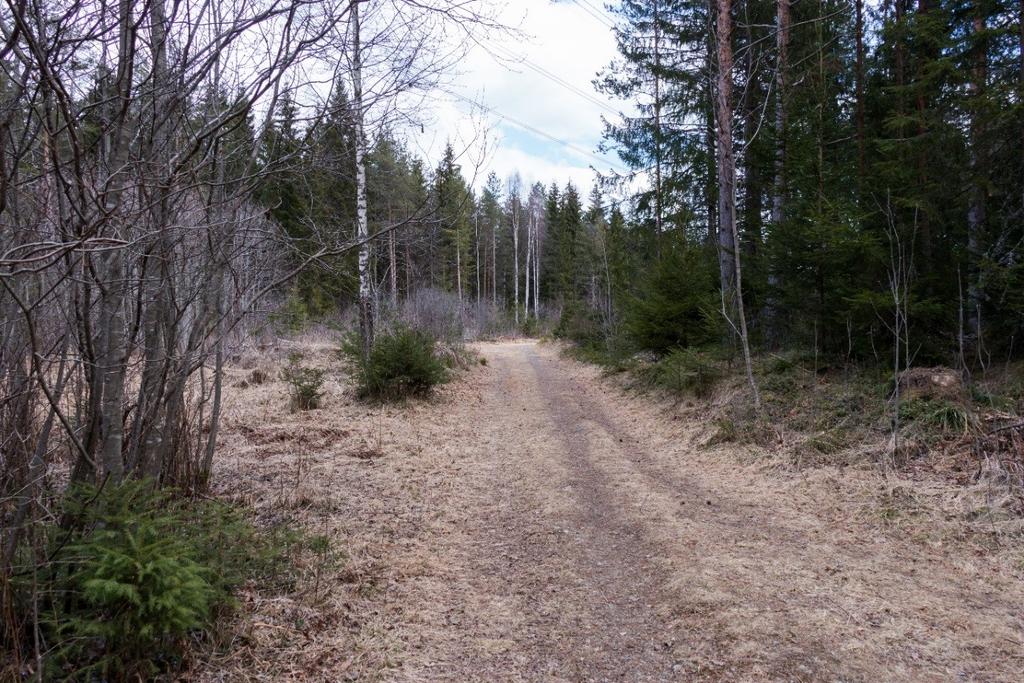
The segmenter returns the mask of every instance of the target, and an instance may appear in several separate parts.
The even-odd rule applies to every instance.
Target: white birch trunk
[[[461,248],[460,239],[461,239],[458,228],[456,225],[456,237],[455,241],[456,251],[456,274],[458,298],[461,306],[463,302],[463,293],[461,271]]]
[[[539,291],[540,269],[540,256],[539,221],[535,228],[534,270],[534,309],[535,315],[539,320]]]
[[[481,283],[480,260],[480,247],[479,224],[479,219],[478,212],[474,212],[474,223],[475,263],[476,285],[476,298],[478,307],[481,300]]]
[[[373,303],[369,266],[370,262],[370,247],[368,239],[367,200],[365,157],[366,141],[363,117],[362,85],[359,6],[359,2],[353,1],[351,5],[351,18],[353,47],[352,60],[353,99],[355,140],[356,194],[356,238],[360,243],[358,257],[359,297],[359,311],[360,333],[364,358],[368,358],[372,347],[374,334]]]
[[[527,234],[527,250],[525,264],[525,317],[528,321],[530,314],[531,269],[531,265],[533,242],[533,224],[534,218],[532,209],[528,217]]]
[[[519,263],[518,240],[518,214],[516,202],[512,201],[512,228],[514,261],[514,295],[515,321],[518,326],[519,323]]]

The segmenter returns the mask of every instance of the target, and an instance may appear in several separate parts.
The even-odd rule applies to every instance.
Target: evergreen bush
[[[628,301],[624,322],[627,335],[638,349],[664,353],[674,348],[702,345],[714,339],[720,315],[716,313],[715,276],[708,264],[713,262],[699,249],[681,246],[672,250],[654,264],[641,283],[639,295]]]
[[[358,337],[354,335],[348,338],[342,348],[342,353],[348,360],[354,371],[360,397],[381,400],[398,400],[429,395],[435,387],[447,381],[449,374],[444,362],[437,353],[434,338],[426,332],[398,325],[393,330],[380,333],[375,340],[368,359],[363,359]]]
[[[287,365],[281,370],[281,377],[289,386],[292,411],[318,409],[323,393],[322,389],[326,376],[326,370],[301,366],[301,354],[294,353],[290,355]]]
[[[599,313],[577,300],[573,299],[565,303],[557,325],[554,331],[556,337],[567,339],[584,346],[601,344],[605,340]]]
[[[243,582],[256,581],[262,587],[291,587],[297,575],[289,554],[301,547],[299,535],[284,525],[257,530],[241,510],[220,502],[178,498],[155,489],[151,481],[131,481],[118,486],[78,486],[69,493],[63,512],[64,524],[45,527],[47,571],[14,575],[8,587],[16,613],[30,614],[37,608],[45,647],[43,680],[146,680],[180,668],[188,641],[209,635],[218,616],[232,605],[232,594]],[[22,647],[19,643],[1,640],[5,647]],[[25,556],[21,563],[37,561]]]
[[[652,384],[675,394],[685,394],[690,393],[700,398],[708,396],[715,385],[721,377],[721,372],[718,366],[698,351],[691,349],[676,349],[657,362],[639,370],[641,378]]]

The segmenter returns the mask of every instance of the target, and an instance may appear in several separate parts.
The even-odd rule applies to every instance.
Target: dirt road
[[[280,675],[335,680],[346,677],[407,681],[673,681],[696,680],[919,681],[1016,681],[1024,669],[1024,585],[1020,552],[965,534],[955,518],[933,524],[926,493],[865,471],[795,473],[767,467],[738,446],[707,448],[699,443],[705,431],[688,413],[620,392],[593,369],[565,359],[550,345],[521,342],[483,345],[478,349],[487,362],[432,404],[378,413],[351,404],[317,411],[317,429],[342,430],[381,450],[383,457],[368,462],[344,457],[331,433],[319,442],[305,429],[305,477],[289,501],[351,544],[348,573],[334,580],[333,606],[344,614],[283,643],[254,634],[257,646],[285,648]],[[296,449],[270,447],[275,441],[248,433],[237,444],[236,472],[257,463],[269,474],[291,466]],[[277,414],[270,403],[261,418],[248,403],[236,411],[230,424],[262,420],[260,429],[285,429],[297,418]],[[252,619],[281,621],[283,612],[267,606]],[[256,504],[274,504],[253,489]]]

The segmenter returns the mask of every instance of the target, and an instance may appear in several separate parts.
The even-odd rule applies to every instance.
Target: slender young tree
[[[722,314],[729,320],[734,313],[740,322],[738,331],[744,357],[746,372],[758,414],[763,413],[758,387],[754,376],[743,296],[741,259],[736,218],[735,177],[736,172],[732,133],[732,69],[733,65],[731,0],[717,0],[716,32],[717,48],[717,86],[716,111],[718,154],[719,191],[720,274],[722,293]]]
[[[519,230],[521,200],[520,196],[521,188],[521,181],[517,173],[509,178],[508,185],[508,209],[510,217],[510,225],[512,240],[513,274],[513,295],[514,317],[517,326],[520,322],[520,281]]]

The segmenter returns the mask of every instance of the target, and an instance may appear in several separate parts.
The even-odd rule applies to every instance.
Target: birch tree
[[[517,173],[508,179],[507,186],[507,202],[512,240],[513,272],[513,295],[514,317],[517,327],[520,322],[520,295],[519,242],[519,227],[521,203],[521,181]]]
[[[351,54],[351,68],[355,138],[356,207],[356,240],[360,243],[358,257],[359,301],[358,301],[360,337],[364,361],[369,359],[374,337],[374,320],[375,314],[370,269],[370,243],[368,237],[367,194],[365,157],[367,141],[365,131],[362,77],[362,57],[360,35],[359,0],[353,0],[350,6]]]

